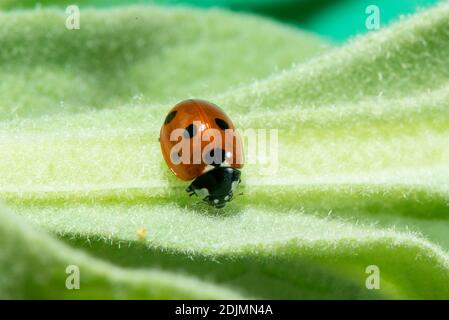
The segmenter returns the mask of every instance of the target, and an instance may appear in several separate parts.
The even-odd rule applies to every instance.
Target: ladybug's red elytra
[[[241,171],[237,169],[243,168],[243,147],[239,136],[230,118],[216,105],[206,101],[197,99],[188,99],[177,104],[168,112],[160,132],[160,143],[163,156],[170,170],[179,178],[186,181],[194,180],[186,190],[191,195],[196,195],[209,204],[217,208],[221,208],[233,198],[233,194],[240,182]]]

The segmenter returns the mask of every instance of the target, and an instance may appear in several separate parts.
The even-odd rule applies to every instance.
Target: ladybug
[[[186,181],[193,180],[186,190],[190,196],[195,195],[210,205],[216,208],[223,208],[227,202],[232,200],[235,191],[241,181],[241,174],[240,170],[243,166],[243,147],[239,136],[231,120],[224,111],[214,104],[207,101],[196,99],[189,99],[176,104],[168,113],[161,128],[159,139],[163,156],[169,168],[175,176]]]

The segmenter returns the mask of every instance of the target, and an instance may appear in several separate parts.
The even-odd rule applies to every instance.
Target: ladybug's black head
[[[210,205],[216,208],[221,208],[225,206],[226,202],[230,202],[233,197],[233,193],[240,182],[240,176],[241,174],[239,170],[229,167],[215,167],[215,168],[197,177],[186,190],[188,192],[192,195],[195,194]]]

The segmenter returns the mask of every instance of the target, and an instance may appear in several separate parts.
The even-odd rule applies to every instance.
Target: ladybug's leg
[[[186,188],[186,192],[188,193],[190,197],[194,195],[195,193],[192,186],[190,184],[189,187]]]

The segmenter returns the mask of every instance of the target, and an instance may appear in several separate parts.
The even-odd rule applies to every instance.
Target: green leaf
[[[228,290],[199,281],[190,277],[174,274],[155,269],[128,271],[90,257],[78,250],[73,249],[57,241],[46,234],[29,227],[28,222],[11,215],[6,209],[1,208],[0,213],[1,220],[0,231],[0,239],[2,243],[0,259],[0,271],[2,275],[0,282],[0,297],[11,299],[84,299],[88,298],[103,299],[139,299],[143,298],[164,299],[192,299],[205,298],[214,299],[233,298],[237,299],[242,297]],[[80,285],[79,290],[67,290],[66,285],[66,268],[71,265],[79,266],[80,273]]]
[[[0,12],[0,36],[2,47],[0,54],[0,64],[2,68],[0,92],[1,98],[0,119],[11,119],[15,117],[33,117],[49,114],[75,112],[97,109],[110,109],[134,104],[145,105],[170,101],[175,102],[188,96],[210,96],[233,87],[242,86],[303,61],[329,47],[327,43],[311,35],[250,16],[232,14],[219,10],[198,11],[185,9],[166,9],[155,7],[133,7],[132,9],[96,10],[82,9],[80,30],[68,30],[65,26],[67,16],[64,11],[53,9],[26,11]]]
[[[5,14],[0,21],[6,27],[0,37],[8,46],[0,53],[2,64],[11,69],[2,97],[26,80],[25,93],[14,113],[7,102],[1,113],[4,120],[0,125],[0,195],[20,219],[6,214],[0,234],[7,240],[0,266],[13,279],[28,274],[22,285],[0,284],[2,296],[47,296],[50,291],[67,298],[79,294],[80,298],[111,297],[168,298],[186,297],[247,298],[449,298],[448,214],[449,134],[447,67],[449,62],[448,3],[321,54],[326,45],[315,38],[257,19],[215,11],[193,11],[182,9],[133,8],[120,11],[87,11],[79,34],[60,29],[64,14],[50,10]],[[243,170],[243,194],[221,211],[209,209],[188,198],[184,191],[186,185],[172,176],[162,159],[157,138],[162,120],[174,101],[191,96],[204,95],[224,108],[242,131],[249,128],[279,129],[278,169],[248,163]],[[82,288],[77,294],[64,289],[66,263],[80,265]],[[381,290],[368,290],[365,286],[368,265],[377,265],[381,273]],[[30,28],[27,32],[18,30],[17,21],[48,25],[51,32]],[[28,222],[57,236],[65,245],[29,227],[24,231],[22,224]],[[297,61],[300,65],[274,74],[275,66],[283,69]],[[148,231],[145,240],[139,239],[137,233],[142,227]],[[43,284],[37,279],[51,276],[53,280]],[[35,81],[39,73],[46,75],[40,83]],[[18,267],[9,268],[9,260],[14,260]],[[61,98],[66,108],[56,107]],[[155,283],[159,273],[164,281]],[[28,54],[37,49],[40,55]]]

